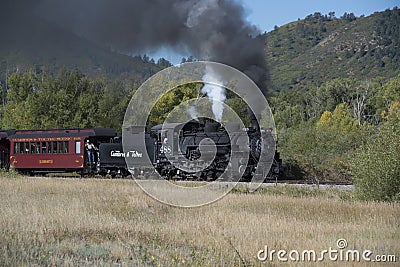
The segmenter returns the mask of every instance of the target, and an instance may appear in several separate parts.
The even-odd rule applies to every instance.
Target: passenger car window
[[[68,141],[64,141],[64,153],[67,153],[65,154],[69,153],[69,142]]]
[[[75,141],[75,152],[76,154],[80,154],[81,152],[81,141]]]

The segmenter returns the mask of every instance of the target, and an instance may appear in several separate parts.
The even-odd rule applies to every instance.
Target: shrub
[[[279,142],[279,147],[283,160],[286,165],[290,165],[290,170],[294,169],[301,172],[303,177],[319,181],[329,180],[330,181],[347,181],[351,178],[348,173],[346,161],[347,163],[350,156],[354,149],[359,146],[363,137],[363,132],[359,130],[345,132],[340,129],[326,125],[315,123],[310,121],[291,128],[284,133],[280,135]],[[288,173],[287,176],[291,177],[294,173]]]
[[[353,158],[350,162],[350,172],[353,177],[355,184],[355,194],[358,199],[377,201],[388,201],[399,200],[400,190],[400,130],[392,126],[386,126],[381,128],[379,132],[372,135],[368,140],[355,154]]]
[[[4,177],[11,178],[19,178],[23,176],[17,172],[14,168],[11,168],[7,170],[6,168],[0,168],[0,178]]]

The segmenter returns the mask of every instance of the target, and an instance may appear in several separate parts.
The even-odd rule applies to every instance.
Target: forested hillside
[[[400,9],[381,11],[367,17],[356,17],[352,14],[345,14],[337,18],[334,12],[324,15],[320,13],[315,13],[301,20],[284,25],[266,34],[267,45],[266,49],[267,59],[270,66],[273,89],[281,91],[306,88],[310,86],[318,86],[327,81],[336,78],[354,77],[361,80],[368,78],[380,76],[388,78],[393,77],[399,74],[400,63]]]
[[[113,51],[107,47],[102,47],[75,34],[53,23],[50,23],[37,16],[26,16],[23,18],[24,24],[20,23],[21,18],[17,17],[8,18],[7,25],[12,25],[12,27],[6,27],[2,33],[2,38],[0,44],[0,82],[5,84],[6,76],[15,72],[25,72],[31,70],[37,73],[44,72],[51,75],[57,75],[60,70],[64,68],[80,71],[84,75],[94,78],[102,77],[108,79],[119,80],[131,86],[139,83],[160,70],[171,65],[166,59],[161,59],[156,62],[145,55],[141,56],[130,56]]]

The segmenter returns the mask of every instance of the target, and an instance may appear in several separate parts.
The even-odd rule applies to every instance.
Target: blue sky
[[[271,31],[275,25],[280,26],[295,20],[299,18],[302,19],[308,15],[316,12],[320,12],[327,15],[330,11],[334,11],[337,17],[340,17],[344,12],[353,13],[357,16],[363,15],[363,14],[367,16],[377,11],[383,11],[388,8],[392,8],[396,6],[400,7],[400,0],[332,0],[328,1],[324,0],[276,0],[272,1],[266,0],[242,0],[243,5],[248,13],[247,19],[253,24],[259,27],[262,32],[267,31]]]

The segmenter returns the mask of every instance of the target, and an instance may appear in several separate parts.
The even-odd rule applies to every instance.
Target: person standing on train
[[[95,155],[94,155],[96,148],[93,143],[91,143],[89,139],[86,142],[85,146],[87,153],[88,157],[88,161],[91,163],[94,163],[95,161]]]

